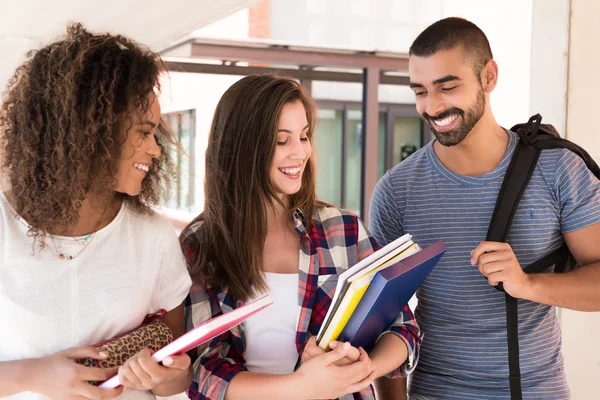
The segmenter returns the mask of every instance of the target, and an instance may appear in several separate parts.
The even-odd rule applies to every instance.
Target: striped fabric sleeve
[[[402,226],[402,217],[395,199],[392,186],[390,180],[390,174],[386,173],[377,184],[372,196],[369,212],[369,228],[371,233],[379,245],[383,247],[404,234]]]
[[[555,191],[558,195],[559,203],[561,211],[561,232],[569,232],[584,228],[594,224],[600,222],[600,181],[591,172],[580,157],[568,150],[561,150],[563,153],[556,166],[555,185]]]
[[[386,334],[393,333],[403,340],[406,345],[408,352],[407,360],[398,368],[385,375],[389,378],[405,377],[409,375],[416,367],[419,355],[419,351],[422,340],[421,331],[410,308],[406,305],[393,323],[379,338]],[[360,220],[358,220],[358,244],[359,260],[366,257],[378,249],[377,243],[369,233]]]

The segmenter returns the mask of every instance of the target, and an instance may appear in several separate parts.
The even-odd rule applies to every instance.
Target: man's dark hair
[[[483,31],[473,23],[465,19],[457,17],[450,17],[437,21],[424,30],[414,41],[409,50],[409,55],[421,57],[429,57],[440,51],[449,50],[453,49],[459,46],[463,48],[466,55],[473,64],[475,73],[479,74],[488,61],[493,58],[489,42]]]

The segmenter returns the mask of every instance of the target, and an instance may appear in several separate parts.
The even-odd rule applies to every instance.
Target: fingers
[[[140,378],[132,372],[129,366],[123,365],[119,370],[118,374],[120,383],[125,387],[138,389],[143,387],[143,384]]]
[[[153,388],[157,384],[160,379],[161,372],[157,363],[152,367],[156,367],[156,369],[151,367],[147,369],[145,369],[149,366],[144,365],[140,362],[134,362],[129,365],[129,371],[125,371],[124,375],[131,380],[132,373],[136,377],[141,381],[141,387],[137,387],[140,389],[147,390]]]
[[[355,382],[364,379],[371,371],[371,361],[367,353],[361,348],[359,348],[360,356],[358,360],[354,363],[350,365],[344,367],[347,380],[351,382]]]
[[[477,264],[481,266],[490,263],[499,261],[510,260],[512,253],[512,251],[500,250],[499,251],[489,252],[482,254],[479,258]]]
[[[147,369],[151,370],[155,367],[158,368],[157,363],[152,359],[150,350],[144,349],[132,357],[123,365],[119,369],[119,376],[121,384],[124,386],[141,390],[145,390],[153,386],[151,375]],[[144,363],[144,367],[140,365]]]
[[[105,353],[101,352],[97,349],[93,347],[76,347],[72,348],[62,351],[61,353],[68,358],[73,359],[77,359],[90,358],[100,360],[107,358],[109,356]]]
[[[181,355],[173,356],[166,357],[162,362],[163,366],[171,369],[186,370],[190,366],[191,362],[190,358],[186,353]]]
[[[319,355],[324,353],[324,350],[319,347],[316,342],[316,339],[313,335],[308,341],[305,347],[304,352],[308,353],[311,357],[315,357]]]
[[[512,260],[515,256],[511,246],[505,243],[489,242],[482,242],[476,249],[471,252],[471,265],[477,265],[480,273],[489,280],[490,275],[504,270],[511,265]],[[496,286],[497,282],[493,285]],[[483,253],[480,251],[486,251]]]
[[[479,259],[484,253],[488,253],[503,250],[509,250],[512,248],[507,243],[495,242],[488,242],[484,241],[479,244],[471,253],[471,264],[475,265],[479,263]]]
[[[325,360],[326,365],[328,365],[332,364],[341,359],[345,357],[346,355],[347,350],[350,348],[350,344],[347,342],[340,346],[339,346],[335,349],[327,353],[323,354],[323,356]]]
[[[367,352],[361,347],[358,348],[360,354],[359,361],[364,361],[362,360],[368,361],[370,367],[371,360]]]
[[[90,381],[105,381],[113,376],[118,373],[118,367],[102,369],[103,368],[88,367],[77,365],[77,373],[81,380]]]
[[[348,387],[348,393],[354,393],[359,392],[369,386],[374,382],[376,374],[376,371],[371,371],[371,373],[359,382],[353,384]]]
[[[81,388],[79,394],[85,399],[99,400],[106,399],[111,399],[116,397],[120,395],[124,389],[124,387],[121,387],[113,389],[101,389],[95,386],[85,383]]]
[[[119,380],[122,385],[129,388],[141,388],[143,384],[141,380],[131,369],[131,364],[135,362],[140,355],[140,353],[137,353],[125,362],[118,370]]]
[[[158,364],[152,357],[150,350],[144,349],[125,363],[119,370],[119,377],[123,386],[130,387],[142,390],[149,390],[183,371],[187,371],[191,363],[190,357],[186,354],[170,356],[163,360],[163,365]]]
[[[482,265],[479,267],[479,271],[484,277],[489,278],[489,276],[495,273],[503,271],[506,267],[506,263],[502,260],[500,261],[496,261]]]
[[[506,274],[504,270],[499,272],[498,272],[488,275],[487,280],[488,278],[488,283],[492,286],[496,286],[501,282],[505,282],[507,281],[509,277],[507,273]]]
[[[350,346],[347,351],[346,354],[345,358],[349,360],[351,362],[357,361],[360,357],[360,353],[358,349],[350,344]],[[342,344],[344,343],[337,341],[332,341],[328,344],[331,349],[335,349],[338,346],[344,345]]]

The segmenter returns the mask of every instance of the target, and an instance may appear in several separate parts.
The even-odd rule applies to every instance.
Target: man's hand
[[[487,278],[489,284],[495,286],[502,282],[505,291],[513,297],[517,298],[528,299],[528,295],[531,285],[530,278],[523,270],[516,257],[510,245],[506,243],[494,242],[481,242],[471,253],[471,263],[473,266],[478,265],[479,271],[483,276]]]

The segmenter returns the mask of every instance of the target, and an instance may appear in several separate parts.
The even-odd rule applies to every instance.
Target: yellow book
[[[337,310],[329,324],[319,344],[320,347],[329,352],[329,342],[337,339],[357,306],[360,300],[366,291],[370,283],[367,279],[362,279],[353,282],[348,288]]]

